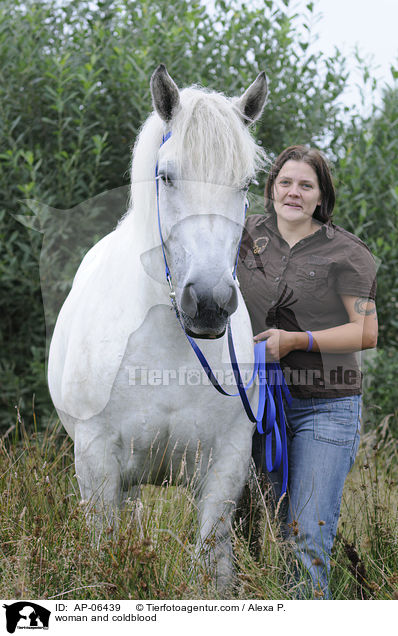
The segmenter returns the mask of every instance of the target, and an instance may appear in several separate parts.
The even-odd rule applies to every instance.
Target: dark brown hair
[[[275,181],[284,164],[289,160],[302,161],[311,166],[315,172],[317,176],[322,199],[321,204],[317,206],[312,216],[323,223],[327,222],[331,219],[335,202],[335,191],[329,166],[325,158],[319,150],[301,145],[295,145],[287,148],[279,155],[273,164],[268,176],[265,188],[265,211],[275,213],[273,203],[273,194],[272,192]]]

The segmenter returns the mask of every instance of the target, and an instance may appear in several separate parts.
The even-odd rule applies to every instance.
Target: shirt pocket
[[[308,262],[296,268],[296,283],[298,291],[305,296],[309,296],[315,293],[320,294],[328,289],[328,280],[330,268],[330,264],[316,264]]]

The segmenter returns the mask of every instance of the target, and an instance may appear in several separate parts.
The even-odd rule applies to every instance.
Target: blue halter
[[[233,394],[226,392],[218,382],[208,362],[193,338],[187,334],[181,320],[176,302],[172,284],[171,275],[167,262],[160,220],[159,189],[158,163],[156,163],[155,174],[158,226],[165,267],[165,275],[170,288],[170,297],[178,320],[188,340],[210,381],[217,391],[223,395],[231,397],[240,396],[243,406],[248,417],[257,427],[258,433],[266,435],[265,444],[265,457],[267,472],[274,472],[278,470],[282,461],[283,473],[281,496],[286,493],[288,478],[288,462],[286,424],[283,406],[283,394],[290,405],[291,397],[280,366],[277,362],[266,363],[266,340],[254,345],[254,365],[251,379],[245,387],[240,372],[233,343],[230,321],[228,319],[227,333],[230,358],[238,392]],[[257,413],[253,413],[246,391],[253,383],[258,375],[259,381],[259,399]],[[233,274],[235,280],[236,275],[241,239],[238,248]],[[163,137],[161,146],[171,137],[171,130]],[[246,199],[244,211],[244,219],[249,205]],[[266,422],[264,431],[263,422],[266,407]],[[279,418],[280,430],[277,419],[277,410]],[[273,459],[273,446],[275,455]]]

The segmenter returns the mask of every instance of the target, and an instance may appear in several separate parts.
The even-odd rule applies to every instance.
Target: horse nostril
[[[188,283],[183,289],[180,301],[181,307],[184,312],[191,318],[194,318],[197,312],[198,304],[198,297],[196,292],[192,283]]]
[[[218,308],[218,311],[222,314],[231,315],[236,310],[238,303],[238,297],[236,287],[234,284],[229,284],[231,285],[226,286],[221,290],[216,288],[213,293],[213,297],[214,301]]]

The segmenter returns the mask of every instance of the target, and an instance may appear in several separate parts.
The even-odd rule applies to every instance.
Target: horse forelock
[[[181,106],[171,123],[174,161],[180,174],[189,173],[197,181],[236,187],[243,185],[245,180],[264,168],[267,162],[266,153],[255,141],[248,127],[244,124],[233,99],[228,98],[221,93],[213,92],[194,86],[180,91]],[[154,111],[148,118],[141,129],[134,147],[131,171],[131,198],[129,211],[136,207],[141,210],[152,205],[155,194],[154,180],[155,168],[163,135],[165,131],[165,124]],[[144,188],[138,187],[145,184]]]
[[[247,127],[243,123],[233,101],[222,94],[193,87],[180,91],[181,107],[173,122],[173,135],[175,139],[176,157],[180,165],[181,173],[184,168],[193,174],[200,181],[235,186],[241,185],[248,176],[252,176],[265,164],[265,152],[256,143]]]

